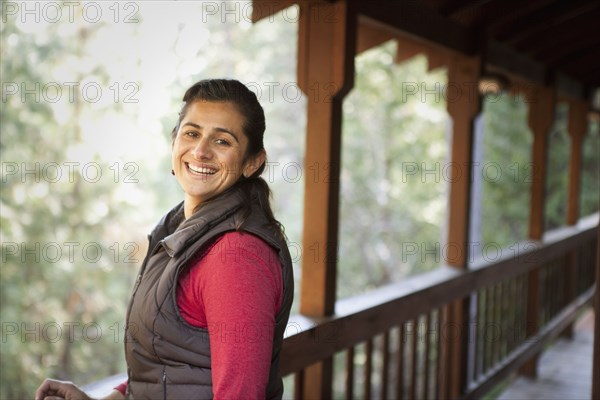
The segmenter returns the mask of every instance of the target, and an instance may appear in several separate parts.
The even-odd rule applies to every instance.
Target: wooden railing
[[[494,261],[476,260],[466,272],[444,266],[432,272],[375,290],[360,296],[337,301],[335,316],[317,319],[295,316],[291,317],[282,351],[281,369],[284,375],[293,375],[294,398],[303,399],[304,371],[311,364],[334,357],[333,392],[334,398],[407,398],[416,399],[447,398],[450,375],[448,359],[449,346],[458,339],[466,343],[465,381],[462,386],[461,397],[468,398],[480,397],[542,350],[547,343],[569,328],[581,307],[589,303],[593,295],[595,255],[597,251],[598,213],[582,220],[577,226],[563,228],[547,233],[543,241],[526,241]],[[446,323],[450,305],[469,298],[469,321],[464,327]],[[527,329],[533,322],[528,319],[528,291],[532,277],[537,277],[539,304],[536,313],[536,330]]]
[[[304,371],[311,364],[334,357],[333,392],[335,398],[371,398],[422,399],[447,398],[449,379],[448,347],[456,340],[467,340],[466,378],[461,398],[479,398],[544,348],[554,337],[567,330],[577,315],[577,311],[591,301],[594,288],[594,266],[597,249],[598,213],[581,221],[577,226],[562,228],[547,234],[542,242],[522,242],[517,250],[509,249],[503,257],[491,262],[475,261],[466,272],[445,266],[426,274],[378,289],[357,297],[341,300],[336,303],[336,314],[332,317],[316,319],[297,315],[291,316],[282,350],[281,371],[294,388],[286,393],[285,398],[303,399]],[[539,295],[538,330],[527,336],[528,289],[530,276],[538,276]],[[464,326],[454,326],[447,322],[449,305],[462,299],[470,299],[470,321]],[[119,375],[86,387],[98,393],[107,392],[125,376]]]

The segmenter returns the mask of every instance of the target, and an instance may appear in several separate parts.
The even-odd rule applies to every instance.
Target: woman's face
[[[256,157],[245,159],[248,146],[248,140],[242,129],[244,118],[233,104],[224,102],[195,101],[189,106],[180,126],[174,141],[172,151],[172,165],[177,180],[185,193],[186,208],[191,207],[195,209],[198,205],[218,195],[233,185],[243,174],[247,177],[253,174],[260,166],[264,160],[264,151]]]

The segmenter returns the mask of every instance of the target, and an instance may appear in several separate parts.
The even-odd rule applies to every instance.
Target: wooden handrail
[[[575,226],[561,228],[547,233],[541,241],[525,241],[519,244],[519,251],[504,255],[496,261],[477,260],[473,262],[469,270],[460,271],[445,265],[431,272],[373,290],[362,295],[337,301],[334,315],[330,317],[312,318],[297,315],[291,316],[282,349],[281,370],[283,375],[297,372],[314,363],[331,356],[340,351],[356,345],[405,321],[461,298],[487,286],[526,272],[576,248],[581,243],[593,239],[597,233],[599,215],[597,213],[583,219]]]

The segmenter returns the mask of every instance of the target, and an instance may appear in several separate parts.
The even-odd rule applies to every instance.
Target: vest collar
[[[173,257],[178,255],[188,247],[187,244],[195,241],[206,233],[213,227],[227,218],[232,214],[239,210],[244,201],[244,196],[240,188],[227,191],[218,197],[205,204],[190,217],[178,226],[175,226],[182,220],[178,218],[172,218],[172,224],[169,228],[169,232],[174,232],[166,237],[160,242],[169,256]],[[176,209],[183,208],[183,202]],[[173,210],[177,212],[180,210]]]

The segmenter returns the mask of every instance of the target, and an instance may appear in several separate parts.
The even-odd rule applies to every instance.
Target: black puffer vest
[[[143,263],[128,307],[125,342],[125,350],[129,377],[128,392],[135,400],[146,399],[209,399],[213,396],[212,387],[209,332],[205,329],[191,326],[181,317],[176,301],[176,292],[178,276],[192,258],[212,243],[218,236],[235,229],[242,217],[241,206],[246,199],[238,188],[226,193],[203,207],[183,222],[183,203],[166,214],[149,236],[149,250]],[[278,252],[283,271],[283,303],[276,316],[270,374],[265,396],[269,399],[282,398],[283,387],[279,371],[279,358],[283,336],[288,319],[293,297],[293,283],[292,264],[286,243],[265,227],[267,220],[258,207],[253,207],[242,229],[261,238]]]

